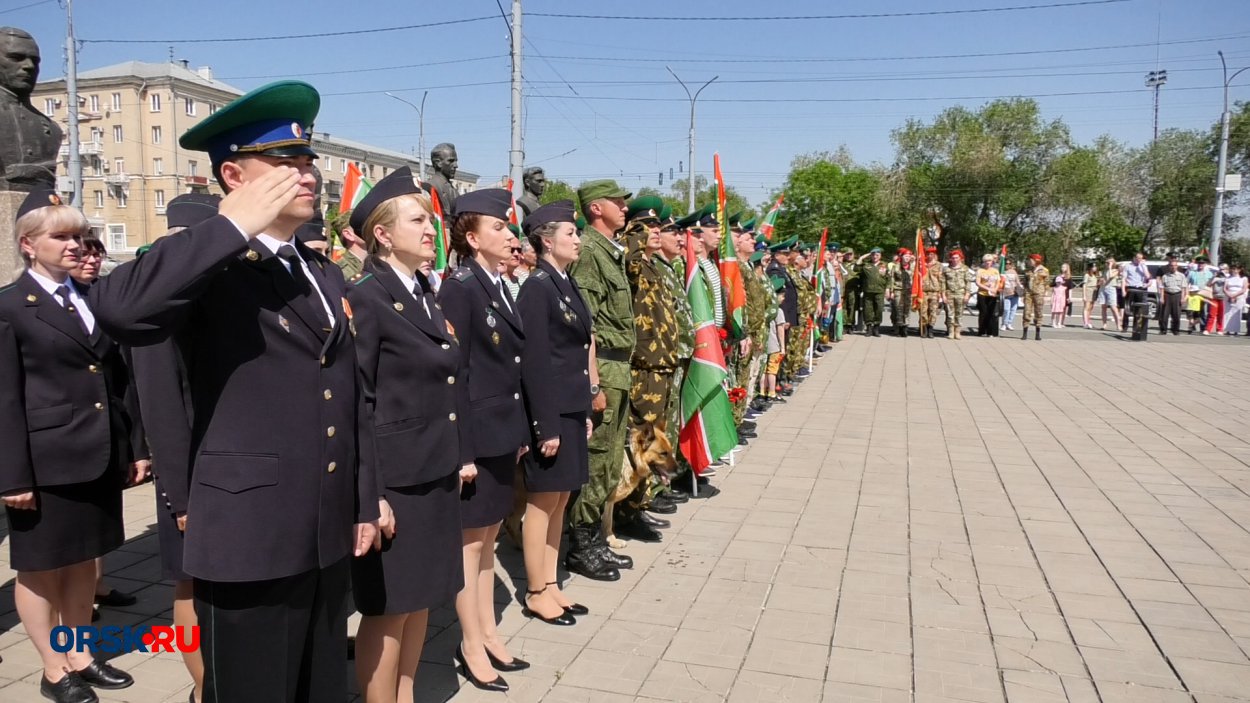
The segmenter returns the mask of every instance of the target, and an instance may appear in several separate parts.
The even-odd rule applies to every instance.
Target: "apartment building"
[[[112,258],[125,259],[140,246],[153,241],[165,232],[165,203],[180,194],[195,191],[221,193],[212,176],[211,165],[206,153],[183,150],[178,144],[179,135],[244,92],[215,78],[210,67],[191,68],[186,62],[154,63],[131,61],[78,73],[80,151],[83,167],[83,208],[94,233],[103,240]],[[367,179],[375,181],[403,165],[418,171],[416,156],[314,132],[313,143],[323,175],[323,209],[337,205],[347,164],[354,161]],[[39,83],[32,95],[32,105],[60,123],[68,135],[68,97],[64,78]],[[69,137],[59,150],[58,189],[68,198],[73,192],[68,176]],[[479,178],[476,174],[460,172],[455,184],[461,193],[472,189]]]

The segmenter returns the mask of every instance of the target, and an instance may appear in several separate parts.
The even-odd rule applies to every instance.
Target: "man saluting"
[[[171,504],[186,499],[184,570],[192,577],[206,671],[201,701],[344,701],[346,694],[346,629],[349,558],[367,551],[374,538],[378,508],[372,468],[357,461],[358,423],[362,414],[344,280],[338,268],[294,238],[295,231],[313,215],[315,179],[309,127],[319,110],[320,95],[306,82],[286,81],[266,85],[232,102],[188,131],[179,141],[183,148],[208,152],[224,196],[217,216],[158,241],[144,257],[121,266],[90,292],[99,322],[122,343],[141,346],[173,337],[186,369],[191,406],[192,441],[187,496],[170,496]]]

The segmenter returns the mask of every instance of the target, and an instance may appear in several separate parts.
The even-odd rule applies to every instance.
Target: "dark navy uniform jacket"
[[[372,442],[362,444],[362,452],[376,469],[379,489],[408,487],[440,479],[459,470],[461,436],[469,433],[466,367],[462,365],[458,342],[433,295],[425,275],[418,275],[420,287],[415,291],[386,263],[370,256],[365,262],[361,273],[349,286],[347,296],[353,312],[353,329],[366,406],[372,424]]]
[[[773,260],[766,270],[766,274],[770,277],[778,276],[784,278],[785,282],[784,291],[785,296],[781,304],[781,308],[786,323],[796,327],[799,323],[799,311],[798,290],[787,268]]]
[[[508,307],[499,288],[475,260],[470,259],[442,283],[438,298],[446,318],[453,326],[460,343],[462,366],[466,369],[472,440],[461,443],[461,464],[472,462],[477,457],[493,457],[506,455],[529,443],[529,435],[521,384],[521,354],[526,338],[515,300]]]
[[[92,308],[102,326],[121,342],[138,347],[174,337],[187,378],[192,420],[184,568],[192,577],[213,581],[253,581],[279,578],[329,566],[352,554],[353,523],[376,519],[378,507],[373,467],[358,462],[357,436],[364,411],[344,301],[345,283],[337,266],[295,242],[337,321],[328,331],[322,309],[313,309],[280,259],[259,241],[247,241],[229,219],[219,215],[181,232],[163,238],[144,256],[119,267],[91,288]],[[167,484],[171,505],[179,502],[174,484]]]
[[[182,359],[174,339],[155,344],[128,348],[133,392],[136,399],[145,441],[153,459],[152,469],[155,486],[159,494],[158,505],[174,516],[186,512],[192,451],[190,394]]]
[[[98,312],[91,306],[98,322],[89,337],[73,314],[26,272],[13,283],[0,291],[0,387],[7,396],[0,405],[0,494],[93,481],[110,469],[119,470],[135,458],[130,445],[131,422],[125,410],[129,373],[116,343],[100,328]]]
[[[588,366],[592,319],[587,305],[573,279],[564,277],[547,261],[539,260],[539,268],[526,279],[518,297],[518,304],[527,334],[526,343],[522,353],[522,381],[534,438],[538,442],[559,437],[559,415],[590,411],[591,396]]]

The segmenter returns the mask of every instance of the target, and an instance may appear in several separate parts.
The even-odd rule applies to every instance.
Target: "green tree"
[[[566,182],[559,180],[548,180],[546,189],[540,199],[540,204],[545,205],[560,200],[573,200],[576,206],[578,206],[575,190]]]
[[[688,179],[679,179],[672,182],[670,189],[671,197],[665,200],[675,207],[674,213],[688,214]],[[740,211],[744,213],[743,220],[756,216],[755,210],[751,208],[747,200],[734,189],[730,184],[726,188],[726,208],[729,215]],[[716,201],[715,185],[702,175],[696,175],[695,180],[696,191],[695,204],[696,210]]]
[[[897,242],[897,237],[890,229],[881,196],[881,178],[866,169],[857,168],[849,170],[822,155],[796,156],[784,187],[785,199],[783,207],[778,216],[776,239],[798,235],[804,242],[817,244],[824,228],[829,227],[829,239],[863,252],[874,246],[891,246]],[[760,208],[770,207],[776,199],[775,193],[768,203]]]
[[[674,218],[686,215],[688,210],[685,199],[677,197],[671,194],[665,194],[654,188],[650,187],[643,187],[634,194],[635,198],[651,196],[660,198],[664,203],[672,208]]]

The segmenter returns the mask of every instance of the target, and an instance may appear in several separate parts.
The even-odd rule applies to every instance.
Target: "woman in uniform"
[[[531,460],[524,463],[527,500],[523,530],[524,559],[528,586],[524,614],[554,625],[575,625],[575,616],[589,613],[586,607],[570,602],[559,589],[557,570],[564,511],[572,491],[578,490],[589,480],[587,440],[591,430],[589,362],[593,355],[590,312],[575,282],[565,273],[568,266],[580,257],[580,244],[572,201],[562,200],[537,208],[523,221],[527,239],[539,257],[538,266],[522,286],[518,304],[528,338],[522,353],[522,379],[535,445]]]
[[[439,292],[440,303],[459,340],[462,366],[467,372],[468,418],[479,431],[460,445],[460,474],[464,481],[461,496],[463,534],[464,588],[456,597],[456,609],[462,628],[462,643],[455,656],[465,677],[479,689],[507,691],[507,683],[491,669],[515,671],[530,665],[510,655],[497,634],[494,605],[494,544],[502,521],[512,511],[514,471],[518,461],[528,449],[529,430],[521,390],[521,353],[526,338],[518,308],[499,273],[500,265],[511,256],[512,233],[507,227],[512,195],[504,189],[484,189],[457,197],[450,241],[463,265],[444,281]]]
[[[54,701],[78,703],[99,700],[91,687],[122,689],[134,683],[131,676],[72,647],[66,654],[54,651],[49,640],[54,628],[89,626],[96,579],[94,560],[123,544],[122,489],[128,479],[135,484],[144,478],[130,456],[130,423],[122,404],[129,376],[117,345],[100,330],[71,272],[78,267],[82,237],[89,231],[85,217],[48,190],[29,194],[19,209],[14,233],[27,268],[16,281],[0,292],[0,387],[14,395],[0,406],[0,446],[7,448],[0,464],[0,491],[8,517],[11,566],[17,573],[14,597],[19,616],[44,665],[40,693]]]
[[[353,594],[362,618],[356,638],[355,659],[359,690],[367,703],[411,702],[413,698],[414,680],[426,634],[429,609],[450,601],[462,588],[459,452],[460,433],[466,430],[460,406],[465,377],[455,334],[436,303],[423,267],[435,258],[432,204],[416,185],[406,166],[382,179],[351,213],[352,228],[363,236],[369,253],[347,293],[368,421],[373,436],[362,440],[361,460],[371,462],[378,477],[380,520],[376,549],[352,561]]]

